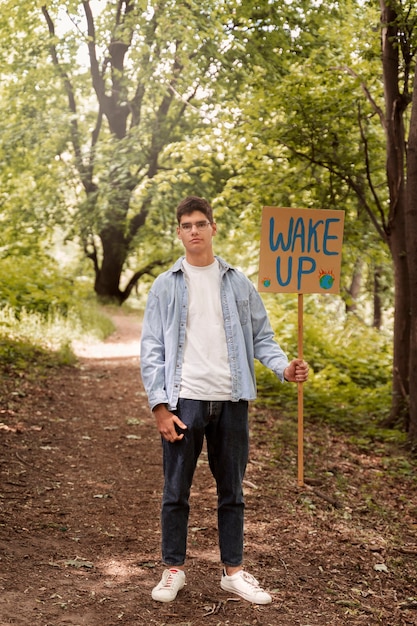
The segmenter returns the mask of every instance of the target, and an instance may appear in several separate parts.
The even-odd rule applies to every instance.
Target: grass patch
[[[18,311],[9,306],[0,309],[0,368],[8,373],[24,371],[32,367],[48,367],[73,364],[77,361],[72,348],[73,342],[79,340],[101,340],[108,336],[114,329],[113,323],[104,310],[93,301],[88,301],[73,307],[64,315],[61,311],[50,311],[46,316],[41,313],[22,309]]]

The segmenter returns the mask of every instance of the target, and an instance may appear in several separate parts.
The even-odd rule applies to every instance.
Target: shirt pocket
[[[247,300],[237,300],[236,303],[239,319],[241,325],[245,325],[248,323],[249,319],[249,301]]]

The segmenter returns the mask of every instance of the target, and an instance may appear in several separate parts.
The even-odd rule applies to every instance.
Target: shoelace
[[[247,583],[252,586],[253,590],[257,592],[263,592],[264,590],[260,587],[259,583],[255,577],[248,573],[244,571],[243,570],[242,576]]]
[[[169,575],[168,575],[164,584],[163,587],[169,589],[173,585],[175,576],[179,571],[180,570],[169,570]]]

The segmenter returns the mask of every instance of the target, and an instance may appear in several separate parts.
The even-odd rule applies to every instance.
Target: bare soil
[[[412,462],[404,453],[375,442],[371,449],[362,449],[322,425],[305,424],[306,486],[297,487],[296,425],[272,410],[251,407],[251,456],[246,478],[246,566],[272,594],[275,601],[270,606],[255,606],[221,591],[216,522],[216,494],[204,451],[201,457],[192,492],[186,586],[172,604],[155,603],[149,594],[161,575],[159,513],[162,483],[160,442],[140,381],[138,354],[140,324],[136,317],[121,312],[113,316],[117,330],[105,343],[77,346],[79,361],[76,367],[51,368],[45,376],[9,373],[0,382],[0,465],[2,478],[0,498],[0,625],[67,626],[165,625],[176,626],[285,626],[370,625],[399,626],[417,624],[417,494]]]

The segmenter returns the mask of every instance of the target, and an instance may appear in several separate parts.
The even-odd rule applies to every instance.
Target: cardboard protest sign
[[[262,216],[258,290],[266,292],[285,292],[298,294],[298,358],[303,359],[303,293],[339,293],[344,217],[344,211],[270,207],[264,207]],[[303,382],[298,382],[298,486],[304,486],[303,435]]]
[[[264,207],[262,216],[258,290],[266,292],[308,293],[339,293],[344,218],[344,211],[335,210]]]

